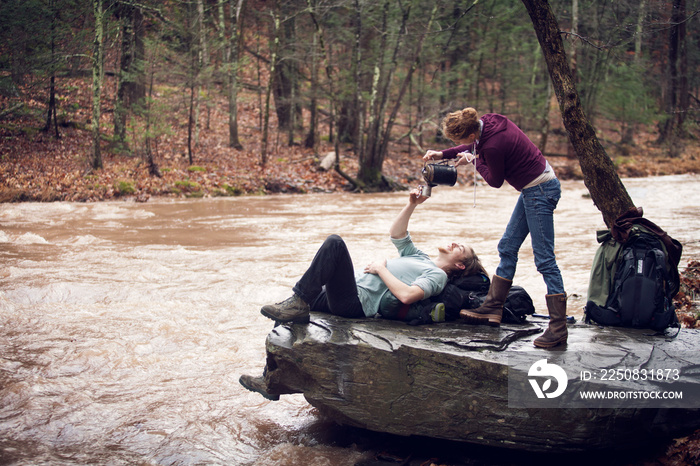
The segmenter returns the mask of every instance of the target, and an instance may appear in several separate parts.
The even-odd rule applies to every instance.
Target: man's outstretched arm
[[[390,229],[390,235],[392,238],[399,239],[404,238],[407,234],[409,220],[417,205],[421,204],[428,198],[420,195],[418,190],[414,189],[409,194],[409,202],[401,211],[395,219]]]
[[[365,268],[365,273],[370,273],[378,275],[398,300],[405,304],[410,304],[424,299],[425,295],[424,290],[416,285],[408,285],[397,278],[386,268],[386,260],[380,260],[372,263]],[[419,191],[414,189],[409,194],[409,202],[400,212],[390,227],[390,236],[395,239],[401,239],[407,236],[408,230],[408,224],[411,216],[417,206],[425,201],[428,197],[420,196]]]

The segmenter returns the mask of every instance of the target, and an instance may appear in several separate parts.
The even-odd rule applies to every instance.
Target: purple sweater
[[[524,187],[544,172],[546,165],[546,160],[541,152],[522,131],[518,126],[504,116],[497,114],[484,114],[481,119],[483,123],[482,134],[476,146],[478,157],[475,162],[476,169],[488,184],[493,187],[500,188],[505,180],[519,192]],[[444,160],[455,158],[458,154],[471,148],[467,145],[462,145],[442,151]]]

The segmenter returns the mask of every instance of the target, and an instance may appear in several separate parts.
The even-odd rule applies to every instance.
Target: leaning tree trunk
[[[615,219],[635,206],[618,175],[612,161],[599,141],[582,108],[580,100],[566,55],[557,20],[546,0],[522,0],[530,16],[547,64],[552,82],[560,107],[564,124],[581,166],[585,184],[591,195],[592,200],[601,212],[606,223],[609,227]]]

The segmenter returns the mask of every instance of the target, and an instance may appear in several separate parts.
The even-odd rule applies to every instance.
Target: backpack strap
[[[674,339],[678,336],[680,332],[682,327],[676,316],[673,323],[669,325],[666,329],[654,333],[644,334],[647,336],[655,336],[666,337],[668,342]],[[676,330],[675,334],[671,335],[669,333],[669,329],[673,328],[677,329]]]
[[[664,291],[666,296],[669,301],[672,301],[674,294],[674,286],[667,268],[666,259],[663,252],[657,249],[658,250],[654,250],[655,256],[655,266],[661,277],[663,277],[664,285]]]
[[[677,337],[681,330],[681,326],[678,320],[673,303],[673,298],[674,292],[670,274],[668,272],[666,260],[666,255],[660,249],[654,249],[655,261],[655,268],[662,278],[664,282],[664,292],[665,298],[671,307],[673,320],[667,328],[654,334],[653,336],[663,336],[667,337],[671,340]],[[677,329],[674,335],[669,335],[668,331],[671,327]]]

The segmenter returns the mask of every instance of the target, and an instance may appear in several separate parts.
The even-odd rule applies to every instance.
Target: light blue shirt
[[[435,265],[428,255],[416,248],[411,239],[410,234],[400,240],[391,238],[399,253],[399,257],[387,261],[387,269],[397,278],[410,286],[415,285],[423,289],[425,299],[438,294],[443,290],[447,282],[447,274],[440,268]],[[388,287],[378,275],[366,273],[356,273],[356,280],[359,298],[362,304],[363,310],[367,317],[373,317],[378,313],[381,300],[383,295],[388,292]]]

